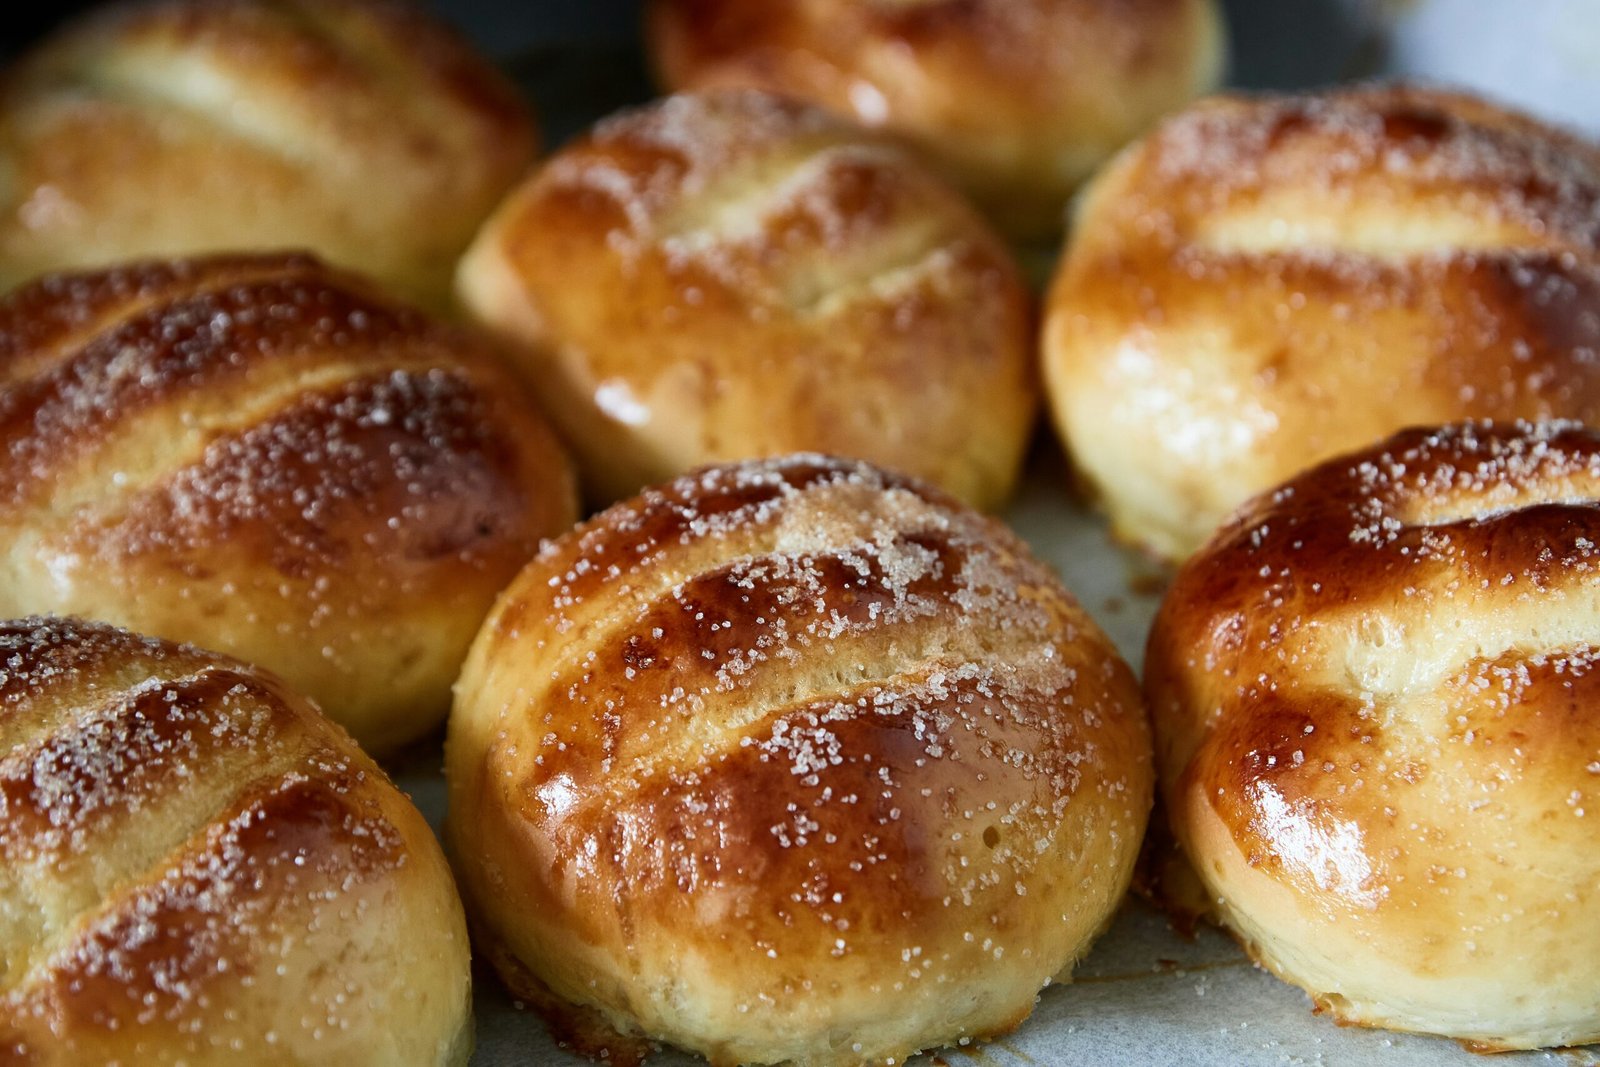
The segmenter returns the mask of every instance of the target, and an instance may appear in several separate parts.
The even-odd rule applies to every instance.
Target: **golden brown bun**
[[[557,1009],[567,1033],[613,1028],[624,1037],[586,1039],[625,1063],[645,1035],[702,1052],[715,1064],[792,1062],[800,1067],[900,1062],[916,1049],[1007,1032],[1029,1015],[1040,986],[1070,970],[1121,900],[1145,824],[1152,789],[1147,728],[1133,676],[1107,640],[1043,565],[1007,529],[933,490],[853,462],[804,455],[702,470],[612,509],[546,547],[502,597],[477,640],[457,691],[446,752],[451,801],[448,828],[460,877],[490,956],[516,991]]]
[[[575,493],[563,453],[524,393],[479,339],[372,296],[367,286],[304,257],[262,256],[137,265],[94,274],[53,276],[0,300],[0,525],[6,546],[0,617],[47,611],[103,619],[163,637],[205,644],[278,672],[373,750],[388,750],[436,726],[448,707],[450,685],[491,600],[548,536],[575,522]]]
[[[0,1060],[43,1067],[89,1065],[465,1064],[471,1043],[469,951],[461,906],[439,847],[424,819],[345,735],[269,675],[221,656],[75,620],[29,618],[0,624],[0,753],[0,966]]]
[[[1074,239],[1049,297],[1044,370],[1055,418],[1079,469],[1100,493],[1119,534],[1169,558],[1191,553],[1239,503],[1325,458],[1368,444],[1403,427],[1475,417],[1600,419],[1600,212],[1600,149],[1467,96],[1383,86],[1296,97],[1215,98],[1170,121],[1115,162],[1085,194]]]
[[[648,6],[647,40],[662,80],[670,89],[750,87],[803,99],[904,139],[977,200],[1002,229],[1019,238],[1044,237],[1060,232],[1068,196],[1102,161],[1165,114],[1219,85],[1225,54],[1224,30],[1214,0],[784,0],[656,0]]]
[[[755,92],[678,96],[614,118],[558,154],[499,209],[461,265],[460,295],[470,309],[520,351],[530,380],[577,452],[587,488],[604,504],[711,462],[816,449],[862,457],[931,480],[969,503],[997,507],[1013,487],[1036,407],[1029,297],[1008,251],[961,199],[897,149],[875,143],[815,110]]]
[[[1595,829],[1600,803],[1600,435],[1571,424],[1484,424],[1400,434],[1364,452],[1331,461],[1251,503],[1178,573],[1150,637],[1146,681],[1156,726],[1163,793],[1174,834],[1213,897],[1219,918],[1273,971],[1304,988],[1341,1022],[1449,1035],[1491,1049],[1568,1045],[1600,1040],[1600,859]]]
[[[362,270],[408,297],[437,307],[448,303],[453,266],[483,219],[534,158],[533,122],[514,88],[466,43],[410,5],[384,0],[158,0],[107,8],[52,37],[9,72],[0,90],[0,157],[7,171],[0,195],[0,290],[50,270],[104,265],[130,258],[243,249],[311,248],[339,265]]]

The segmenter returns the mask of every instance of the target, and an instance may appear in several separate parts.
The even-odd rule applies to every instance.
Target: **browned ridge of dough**
[[[49,277],[0,301],[0,520],[10,539],[0,611],[15,615],[44,609],[110,619],[176,639],[203,641],[275,669],[310,694],[365,742],[386,748],[424,730],[444,712],[450,682],[483,609],[539,542],[574,519],[573,487],[558,444],[481,339],[373,295],[367,285],[301,256],[235,256]]]
[[[1158,764],[1174,831],[1229,926],[1268,964],[1346,1021],[1445,1034],[1499,1049],[1578,1044],[1598,1039],[1600,860],[1593,823],[1600,801],[1600,436],[1576,423],[1470,424],[1401,433],[1362,452],[1327,462],[1242,509],[1178,574],[1150,637],[1146,682],[1157,729]]]
[[[1039,987],[1081,954],[1122,894],[1145,820],[1149,782],[1145,729],[1130,671],[1045,567],[1005,528],[922,485],[854,462],[802,456],[700,471],[613,508],[548,546],[500,599],[462,675],[448,748],[453,838],[462,876],[499,959],[517,961],[512,981],[535,980],[621,1029],[696,1048],[719,1062],[889,1062],[927,1044],[1004,1032],[1025,1016]],[[831,1052],[818,1051],[820,1031],[853,1035]]]

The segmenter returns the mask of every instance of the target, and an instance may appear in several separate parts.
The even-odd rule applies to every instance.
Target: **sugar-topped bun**
[[[463,302],[521,353],[530,379],[578,454],[586,488],[605,503],[707,463],[815,449],[861,457],[932,481],[971,504],[998,507],[1014,483],[1036,406],[1028,293],[1005,248],[961,199],[901,151],[876,142],[813,109],[748,92],[677,96],[612,119],[555,156],[499,209],[464,261],[459,280]]]
[[[485,950],[512,988],[552,1012],[568,1037],[630,1063],[648,1038],[700,1051],[715,1063],[896,1064],[917,1049],[1009,1031],[1029,1014],[1041,985],[1067,972],[1111,916],[1126,887],[1151,798],[1148,731],[1130,669],[1056,579],[1004,528],[935,491],[854,462],[801,456],[706,469],[617,506],[548,546],[503,595],[476,642],[458,689],[447,748],[450,841]]]
[[[1172,120],[1117,160],[1086,193],[1074,239],[1049,298],[1044,368],[1055,418],[1081,471],[1102,496],[1118,533],[1170,558],[1193,552],[1236,505],[1311,465],[1409,426],[1475,418],[1573,418],[1600,423],[1600,150],[1527,118],[1461,95],[1388,86],[1302,96],[1213,99]]]
[[[0,906],[0,1059],[43,1067],[107,1064],[244,1066],[298,1063],[465,1065],[471,1044],[470,981],[465,921],[448,869],[426,821],[349,738],[270,676],[236,661],[97,624],[32,617],[0,624]]]
[[[311,248],[339,265],[360,269],[409,297],[437,306],[448,302],[453,266],[483,219],[534,157],[535,137],[531,118],[513,86],[463,41],[410,4],[386,0],[150,0],[107,7],[55,35],[9,70],[0,93],[0,290],[47,271],[105,265],[129,258],[246,249]]]
[[[904,138],[971,194],[1002,227],[1018,237],[1045,236],[1060,231],[1068,195],[1099,163],[1166,113],[1215,88],[1222,74],[1225,40],[1216,0],[789,0],[656,0],[650,5],[647,38],[662,79],[672,89],[742,86],[764,89],[806,100]]]
[[[1249,505],[1179,572],[1150,636],[1147,672],[1164,796],[1175,836],[1214,900],[1216,912],[1261,963],[1305,990],[1341,1022],[1449,1035],[1489,1049],[1571,1045],[1600,1040],[1600,852],[1600,434],[1569,424],[1482,424],[1405,432],[1365,451],[1328,462]]]
[[[259,256],[148,264],[41,280],[0,300],[0,530],[6,546],[0,618],[46,611],[103,619],[175,640],[199,642],[278,672],[373,750],[389,749],[434,727],[448,710],[449,688],[486,609],[539,543],[575,521],[575,494],[564,455],[526,396],[480,339],[374,296],[367,285],[303,257]]]

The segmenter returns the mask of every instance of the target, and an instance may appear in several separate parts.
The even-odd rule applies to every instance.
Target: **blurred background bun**
[[[806,100],[903,139],[974,198],[1004,231],[1019,238],[1048,237],[1061,230],[1069,193],[1104,159],[1167,113],[1220,84],[1226,40],[1215,0],[789,0],[655,0],[647,4],[646,46],[667,89],[750,86]]]
[[[106,7],[62,29],[8,68],[0,87],[0,290],[50,270],[104,265],[130,258],[244,249],[310,248],[338,265],[359,269],[410,299],[443,307],[456,260],[491,207],[533,160],[536,132],[518,90],[488,61],[418,8],[389,0],[154,0]]]
[[[1056,421],[1079,472],[1102,500],[1119,535],[1164,556],[1179,558],[1194,550],[1236,505],[1322,459],[1376,440],[1405,426],[1472,418],[1600,417],[1600,147],[1467,95],[1402,87],[1363,87],[1296,96],[1226,97],[1209,100],[1168,121],[1110,165],[1084,193],[1073,238],[1048,297],[1044,349],[1047,388]]]
[[[467,935],[461,906],[437,842],[423,818],[346,735],[270,676],[224,657],[77,620],[31,618],[1,623],[0,791],[6,816],[0,822],[0,958],[7,981],[0,997],[0,1047],[13,1062],[52,1067],[103,1064],[265,1065],[338,1062],[464,1067],[472,1043]]]
[[[492,598],[546,537],[575,521],[575,492],[565,456],[526,395],[480,339],[374,295],[369,285],[302,256],[245,256],[136,264],[95,273],[51,276],[0,301],[0,523],[7,547],[0,617],[47,611],[104,619],[167,638],[204,643],[280,673],[372,749],[383,752],[426,732],[442,720],[460,662]]]
[[[448,834],[485,951],[512,989],[555,1016],[558,1032],[621,1063],[655,1038],[728,1062],[823,1066],[900,1062],[917,1049],[1009,1032],[1027,1016],[1046,981],[1069,972],[1122,900],[1145,824],[1152,789],[1147,729],[1134,678],[1101,630],[1011,532],[936,491],[857,463],[806,455],[705,469],[611,509],[549,545],[505,592],[478,638],[457,690],[447,747]]]
[[[576,453],[586,490],[603,504],[710,462],[817,449],[859,457],[919,476],[982,508],[999,507],[1014,486],[1036,409],[1029,294],[1004,245],[963,200],[910,156],[808,106],[748,90],[675,96],[614,117],[552,157],[497,210],[460,266],[459,295],[473,316],[502,337]]]

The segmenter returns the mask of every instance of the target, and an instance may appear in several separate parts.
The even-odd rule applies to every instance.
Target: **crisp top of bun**
[[[888,770],[935,775],[942,735],[961,723],[973,728],[1003,706],[1020,727],[1070,747],[1071,722],[1045,710],[1075,675],[1056,645],[1069,604],[1048,572],[1000,525],[963,508],[936,491],[861,463],[804,455],[704,470],[610,509],[565,537],[547,542],[532,567],[498,606],[477,660],[504,642],[531,638],[540,658],[564,667],[537,684],[562,702],[519,688],[526,710],[544,715],[553,727],[530,774],[566,783],[562,803],[545,811],[557,822],[569,821],[593,786],[605,796],[708,761],[787,765],[803,788],[832,761],[832,730],[871,729],[873,718],[928,717],[923,743],[876,754]],[[828,848],[844,872],[853,849],[894,821],[896,791],[887,782],[879,804],[842,799],[811,808],[855,829],[850,847]],[[1079,779],[1073,759],[1018,752],[1018,771],[1064,803]],[[820,855],[804,828],[750,841],[757,853],[793,846],[810,856],[795,868],[815,871]],[[947,872],[896,870],[887,880],[948,902]],[[1034,791],[1028,788],[1012,807],[993,814],[1027,832]],[[666,837],[656,847],[693,864],[692,842]],[[624,717],[611,729],[586,730],[590,716],[614,707]],[[1124,669],[1112,655],[1093,669],[1106,678]],[[719,736],[734,747],[715,757],[703,745]],[[1044,838],[1016,846],[1019,858]],[[621,680],[597,665],[620,665]],[[516,662],[499,662],[491,670],[516,670]],[[661,744],[679,730],[681,744]],[[973,626],[951,626],[964,615]]]
[[[1228,701],[1271,700],[1280,671],[1302,686],[1309,675],[1347,683],[1359,697],[1347,710],[1360,718],[1389,701],[1439,683],[1464,664],[1474,673],[1456,680],[1468,685],[1504,674],[1494,688],[1511,697],[1531,678],[1524,667],[1505,675],[1497,661],[1512,653],[1574,663],[1590,655],[1588,639],[1600,640],[1588,614],[1571,612],[1577,599],[1600,594],[1600,477],[1600,437],[1576,422],[1474,424],[1406,431],[1357,456],[1330,461],[1244,507],[1202,551],[1205,563],[1183,570],[1169,595],[1168,621],[1211,619],[1213,627],[1191,658],[1214,646]],[[1259,677],[1233,664],[1248,660],[1277,665]],[[1181,746],[1169,752],[1168,766],[1184,767],[1191,753]],[[1218,705],[1196,727],[1215,724],[1225,708]],[[1198,739],[1179,731],[1166,735],[1176,741]],[[1276,748],[1260,748],[1257,756],[1269,758]]]
[[[115,516],[118,501],[131,505],[121,528],[130,552],[145,538],[179,538],[186,548],[220,537],[226,528],[261,522],[300,555],[302,567],[344,556],[352,548],[318,535],[336,505],[367,515],[407,507],[437,521],[425,535],[437,552],[468,551],[483,535],[454,497],[483,479],[447,480],[450,457],[468,458],[492,442],[491,457],[506,461],[510,452],[481,425],[487,412],[473,378],[490,375],[485,347],[450,326],[378,297],[363,281],[328,270],[310,256],[266,255],[136,264],[93,274],[50,276],[0,301],[0,435],[10,446],[0,453],[0,492],[14,507],[43,506],[76,524],[78,536],[94,536],[82,509]],[[374,533],[397,546],[422,534],[420,523],[397,524],[387,533],[380,522]]]
[[[1565,252],[1591,259],[1600,252],[1600,146],[1467,94],[1401,84],[1368,86],[1304,95],[1209,98],[1164,122],[1119,161],[1113,181],[1081,209],[1099,216],[1091,235],[1096,243],[1134,238],[1135,246],[1189,244],[1199,253],[1369,258],[1381,263],[1409,256],[1470,256],[1512,247],[1524,253]]]
[[[946,272],[958,261],[973,261],[983,274],[1009,280],[1015,268],[990,249],[997,242],[956,196],[915,166],[896,148],[849,127],[821,110],[764,92],[726,91],[676,95],[603,121],[589,135],[553,158],[538,175],[538,213],[565,229],[604,232],[607,247],[621,257],[660,256],[687,284],[698,270],[714,289],[727,287],[757,306],[747,313],[760,319],[764,304],[774,313],[847,311],[851,303],[873,297],[917,300],[914,271]]]
[[[857,77],[890,76],[897,51],[901,66],[961,73],[962,78],[943,88],[952,97],[956,90],[1020,111],[1051,108],[1061,96],[1095,93],[1094,87],[1080,74],[1086,64],[1101,72],[1149,73],[1170,62],[1194,0],[890,0],[781,0],[755,5],[719,0],[666,0],[653,5],[695,31],[684,36],[683,47],[697,62],[711,64],[744,53],[765,52],[769,61],[781,61],[787,49],[815,55],[819,77],[843,77],[854,57]],[[858,101],[861,118],[871,120],[871,103]],[[1017,92],[1020,85],[1037,91]]]
[[[242,552],[251,543],[276,565],[294,572],[350,563],[356,549],[411,563],[449,555],[470,566],[501,520],[489,506],[500,482],[516,481],[517,467],[528,462],[489,415],[503,401],[484,386],[506,384],[480,340],[377,296],[360,280],[329,270],[308,256],[223,257],[176,263],[139,264],[92,274],[50,276],[0,301],[0,456],[0,498],[13,508],[8,520],[63,524],[55,533],[94,552],[131,556],[210,547]],[[333,536],[340,520],[362,527],[360,537]]]
[[[190,1011],[224,956],[244,960],[254,934],[251,911],[272,912],[295,872],[355,879],[392,872],[403,863],[404,842],[375,806],[364,803],[358,787],[367,777],[382,780],[343,737],[254,669],[194,649],[70,619],[35,618],[0,623],[0,655],[6,659],[0,704],[12,710],[0,719],[0,792],[6,817],[0,831],[0,852],[11,865],[47,864],[56,874],[88,876],[57,888],[95,911],[96,897],[149,874],[149,866],[175,859],[165,877],[86,930],[76,927],[82,913],[44,907],[29,926],[6,929],[7,973],[46,982],[23,981],[37,1002],[68,995],[106,1023],[119,1014],[118,1001],[154,1014]],[[224,818],[220,832],[183,849],[213,810],[197,809],[186,819],[170,819],[176,792],[190,803],[219,789]],[[147,908],[183,918],[177,929],[140,930],[137,914]],[[303,762],[318,766],[318,781],[305,778]],[[123,837],[133,825],[145,830],[132,840]],[[184,953],[171,951],[186,938],[194,938]]]

